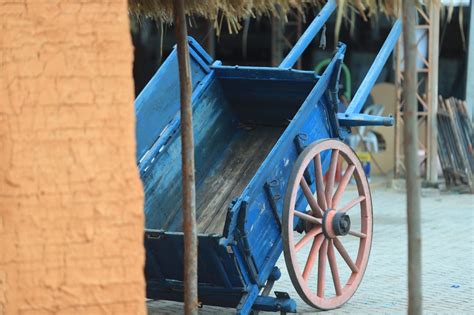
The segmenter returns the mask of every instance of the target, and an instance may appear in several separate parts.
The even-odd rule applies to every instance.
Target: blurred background
[[[278,17],[265,17],[250,19],[243,22],[238,33],[230,34],[226,25],[220,26],[220,34],[217,36],[213,26],[206,20],[198,18],[188,19],[189,32],[215,59],[220,60],[226,65],[248,65],[269,66],[278,64],[287,53],[314,17],[314,11],[300,12],[295,10],[288,15],[286,20]],[[440,33],[439,86],[439,94],[444,97],[465,98],[467,58],[466,37],[469,20],[469,10],[458,7],[444,8],[441,17]],[[384,14],[375,14],[366,21],[358,14],[347,17],[343,22],[338,39],[349,46],[344,61],[350,70],[351,97],[353,96],[389,31],[392,23]],[[138,17],[131,16],[131,32],[135,49],[134,74],[136,96],[140,92],[172,50],[175,40],[173,26],[160,23],[142,16]],[[323,60],[330,57],[335,46],[334,35],[336,17],[333,15],[326,27],[326,49],[320,48],[321,36],[320,34],[304,55],[298,66],[305,70],[313,69]],[[395,73],[393,61],[389,61],[377,82],[395,82]],[[428,39],[421,37],[421,41]]]

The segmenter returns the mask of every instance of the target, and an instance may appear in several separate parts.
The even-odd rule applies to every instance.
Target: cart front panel
[[[206,304],[235,307],[241,299],[245,286],[243,277],[237,266],[236,258],[231,248],[227,248],[219,244],[220,237],[215,235],[199,235],[198,240],[199,247],[198,256],[198,268],[199,296],[200,302]],[[164,299],[182,301],[184,288],[183,277],[184,266],[183,262],[184,246],[182,233],[171,233],[155,230],[145,230],[146,261],[145,274],[147,281],[147,298],[154,299]]]

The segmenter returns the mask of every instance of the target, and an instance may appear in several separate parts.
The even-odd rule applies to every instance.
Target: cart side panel
[[[254,177],[258,180],[251,187],[255,189],[250,195],[246,226],[249,243],[257,268],[263,274],[270,272],[282,250],[280,224],[282,215],[284,195],[287,187],[287,182],[299,153],[294,140],[299,134],[304,134],[307,138],[305,145],[320,139],[331,138],[330,129],[325,121],[326,115],[323,103],[319,103],[317,107],[312,110],[310,114],[296,122],[297,128],[293,128],[282,137],[281,144],[277,144],[273,153],[275,157],[262,165],[262,172]],[[305,198],[300,198],[299,208],[306,208],[307,204]],[[264,186],[272,183],[271,191]],[[277,251],[274,246],[278,247]]]
[[[137,148],[136,157],[137,163],[158,138],[162,132],[179,111],[180,102],[179,87],[179,76],[176,47],[158,70],[136,99],[135,103],[136,119],[136,130]],[[210,62],[208,58],[197,51],[196,44],[190,43],[190,60],[192,83],[193,91],[202,82],[204,78],[210,71],[209,67],[207,66]]]
[[[144,185],[145,195],[145,226],[149,229],[162,229],[168,231],[181,231],[182,226],[181,195],[181,147],[179,127],[167,143],[160,150],[147,170],[141,174]],[[216,79],[212,79],[204,91],[193,103],[193,123],[195,146],[196,178],[197,190],[205,179],[207,175],[213,168],[232,138],[237,124],[236,116],[232,115],[219,83]]]
[[[259,284],[264,284],[282,251],[281,234],[281,219],[283,208],[283,199],[292,168],[301,150],[295,140],[299,134],[304,140],[300,144],[304,146],[321,139],[334,137],[328,115],[336,115],[328,112],[329,104],[326,94],[331,76],[335,70],[336,59],[343,55],[344,51],[342,48],[336,55],[307,97],[296,114],[255,175],[242,195],[242,200],[247,200],[245,220],[245,232],[248,245],[247,263],[249,271],[255,270],[254,274]],[[300,197],[298,207],[306,208],[307,204],[305,199]],[[329,159],[323,156],[323,168],[327,169]],[[236,236],[240,243],[245,247],[240,236]],[[314,190],[314,182],[312,186]]]

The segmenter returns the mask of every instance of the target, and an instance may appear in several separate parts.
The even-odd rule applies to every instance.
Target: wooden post
[[[195,191],[194,152],[194,145],[192,123],[192,112],[191,101],[192,91],[189,52],[184,6],[184,0],[174,0],[174,17],[176,32],[180,84],[181,116],[181,137],[182,159],[183,220],[184,242],[184,313],[187,315],[198,315],[197,277],[197,241],[196,218]]]
[[[303,31],[302,30],[302,13],[299,12],[299,11],[295,12],[295,13],[297,17],[296,24],[297,31],[296,29],[296,36],[297,40],[300,38]],[[302,58],[299,58],[296,64],[296,69],[302,69]]]
[[[428,98],[427,102],[429,107],[428,115],[428,135],[427,170],[426,179],[429,184],[437,184],[438,180],[438,128],[437,123],[438,101],[438,81],[439,47],[440,15],[440,0],[432,0],[430,3],[430,20],[429,43],[429,65],[430,63],[428,78],[429,76],[428,89],[427,94]]]
[[[416,67],[417,57],[417,43],[415,29],[416,13],[416,0],[403,0],[403,23],[404,57],[405,61],[404,74],[404,88],[403,90],[405,102],[404,111],[404,144],[406,175],[407,209],[408,241],[408,314],[422,314],[422,309],[421,254],[420,187],[418,157],[418,142],[417,113],[418,109],[417,94],[417,71]]]
[[[215,46],[216,39],[216,36],[215,31],[214,24],[211,20],[207,20],[206,22],[207,26],[206,49],[208,53],[214,60],[215,57],[216,44]]]
[[[395,133],[395,139],[394,144],[395,148],[394,153],[394,178],[400,178],[402,169],[402,164],[400,160],[401,152],[401,141],[400,136],[402,132],[403,124],[402,126],[403,118],[401,111],[403,100],[402,77],[401,73],[402,73],[401,65],[402,59],[401,54],[403,37],[397,42],[396,53],[396,74],[395,78],[396,90],[396,116],[394,129]]]
[[[273,67],[277,67],[283,59],[283,45],[284,17],[281,12],[281,10],[278,6],[277,15],[272,15],[272,22],[271,45],[271,63]]]

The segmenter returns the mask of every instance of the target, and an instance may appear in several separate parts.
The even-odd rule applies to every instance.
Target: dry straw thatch
[[[200,16],[214,21],[215,27],[219,29],[226,24],[230,32],[237,31],[240,27],[240,21],[245,18],[266,15],[281,14],[285,15],[289,10],[294,9],[304,12],[308,9],[321,7],[327,0],[185,0],[185,9],[187,14],[193,16]],[[378,11],[391,15],[396,12],[401,0],[337,0],[338,4],[337,25],[341,23],[343,17],[348,11],[352,9],[357,12],[365,19],[369,16]],[[147,16],[161,21],[167,23],[172,22],[173,12],[173,0],[129,0],[130,13]]]

